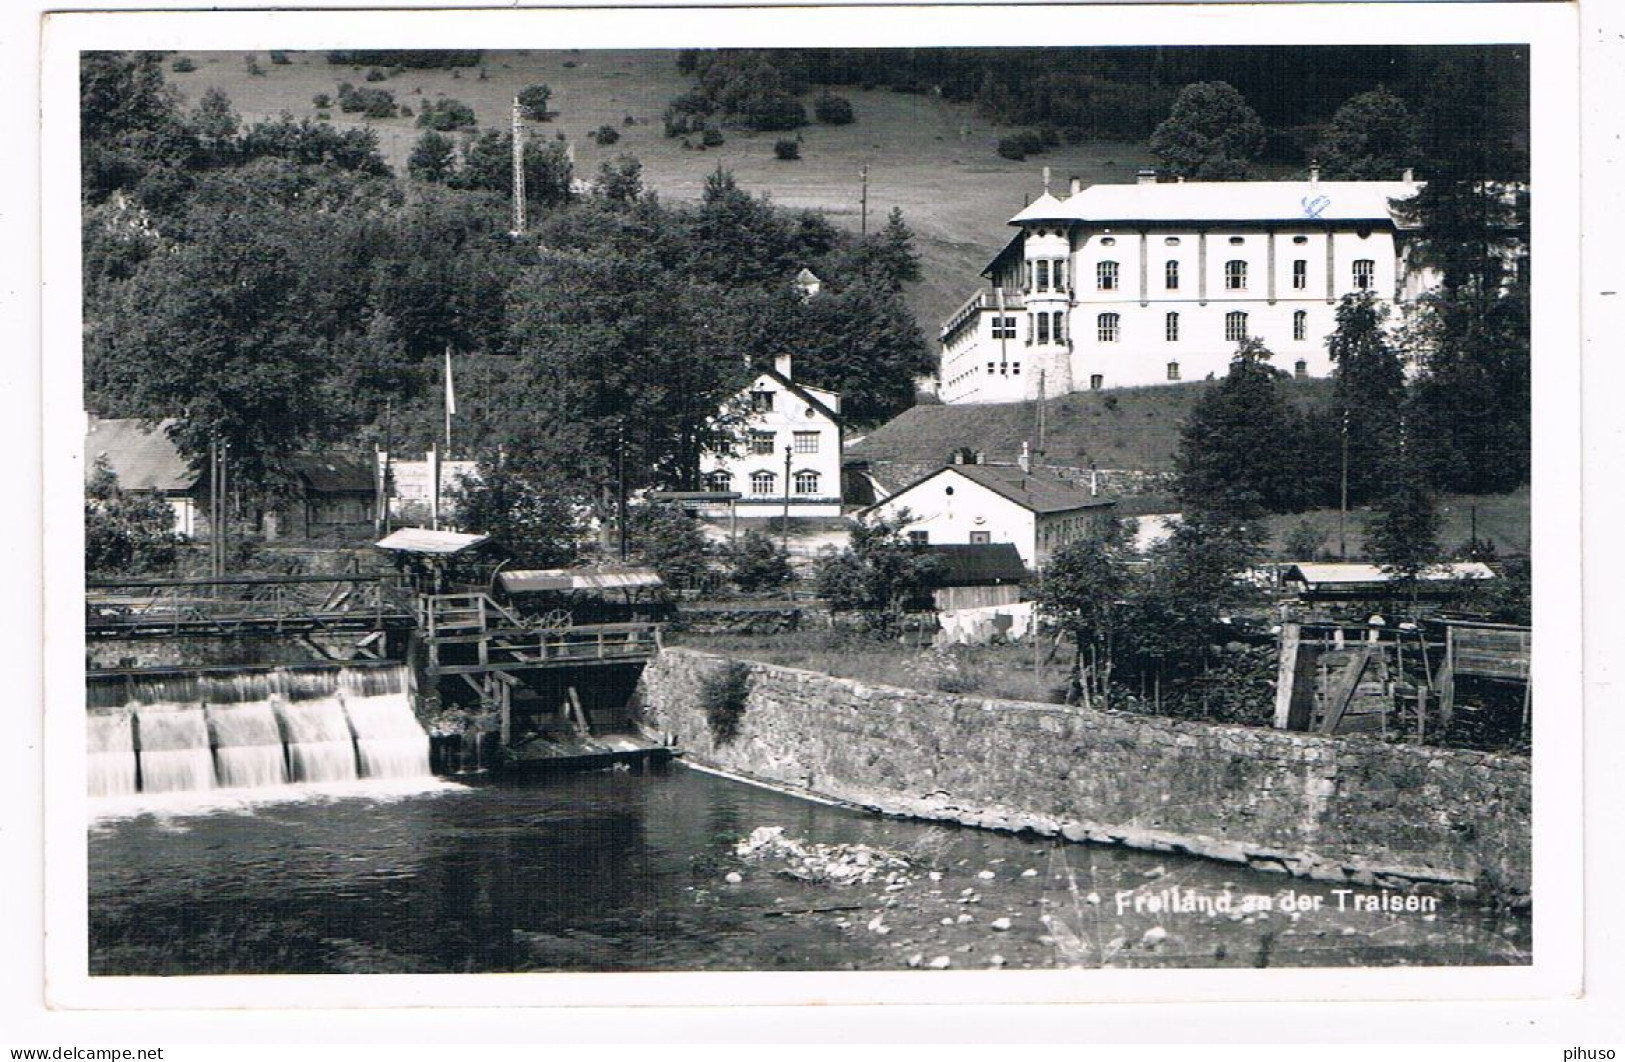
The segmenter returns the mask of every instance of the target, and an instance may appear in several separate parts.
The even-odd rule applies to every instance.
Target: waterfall
[[[291,700],[278,703],[277,711],[285,728],[289,758],[291,780],[295,782],[329,782],[354,780],[358,777],[354,739],[340,700],[332,695],[309,700]]]
[[[215,787],[215,768],[205,716],[200,705],[158,704],[140,706],[135,715],[141,777],[141,790],[146,793],[207,790]]]
[[[413,714],[408,671],[402,666],[342,666],[260,669],[215,674],[197,673],[122,674],[93,677],[87,690],[86,752],[87,792],[94,796],[237,788],[263,788],[303,782],[315,783],[431,776],[428,738]]]
[[[87,795],[94,797],[127,795],[137,792],[137,770],[132,713],[127,708],[104,714],[87,715],[86,759]]]
[[[284,746],[271,702],[267,699],[237,704],[208,705],[206,712],[214,737],[218,784],[222,787],[260,787],[284,784],[287,780]]]

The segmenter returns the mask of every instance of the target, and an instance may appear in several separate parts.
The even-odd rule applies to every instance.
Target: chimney
[[[1137,183],[1143,185],[1148,185],[1157,183],[1157,175],[1155,170],[1150,168],[1141,168],[1137,174]]]
[[[1089,493],[1091,497],[1098,497],[1098,473],[1096,469],[1091,467],[1089,474]]]
[[[1413,168],[1408,167],[1403,170],[1403,182],[1408,190],[1414,187],[1415,179]]]
[[[792,379],[792,356],[788,353],[775,356],[774,368],[781,375],[787,379]]]
[[[1081,178],[1075,175],[1070,178],[1070,195],[1075,196],[1081,193],[1082,187]]]
[[[1310,165],[1309,174],[1309,183],[1312,190],[1316,189],[1318,185],[1320,174],[1320,169],[1318,161],[1312,161]]]
[[[1023,440],[1020,455],[1018,459],[1018,464],[1024,474],[1031,472],[1031,458],[1028,443]]]
[[[1051,170],[1049,166],[1042,167],[1043,183],[1043,190],[1045,194],[1049,194],[1051,182]]]
[[[981,465],[985,463],[985,455],[984,451],[976,450],[972,453],[970,464]]]

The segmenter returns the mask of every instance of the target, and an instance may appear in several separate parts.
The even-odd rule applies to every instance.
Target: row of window
[[[777,473],[767,470],[760,470],[749,474],[750,494],[760,496],[775,496],[779,493],[777,485]],[[803,470],[794,473],[792,484],[794,495],[819,495],[820,474],[815,471]],[[733,491],[733,475],[725,470],[719,470],[706,474],[706,489],[715,492]]]
[[[776,451],[776,437],[773,431],[751,431],[750,436],[750,453],[755,456],[772,456]],[[800,454],[814,454],[819,452],[820,431],[794,431],[793,436],[793,452]]]
[[[1056,259],[1035,259],[1026,261],[1026,287],[1028,291],[1047,292],[1052,288],[1056,291],[1066,291],[1066,258]]]
[[[1097,315],[1097,340],[1102,343],[1114,343],[1120,340],[1120,314],[1108,312]],[[1243,311],[1232,311],[1225,315],[1225,341],[1237,342],[1247,338],[1249,315]],[[1303,310],[1294,311],[1292,322],[1292,337],[1296,342],[1308,339],[1308,312]],[[1180,313],[1170,312],[1165,315],[1165,341],[1176,342],[1180,340]]]
[[[1247,289],[1249,265],[1246,260],[1230,260],[1224,263],[1224,286],[1226,290],[1239,291]],[[1120,285],[1120,264],[1115,261],[1107,260],[1096,263],[1097,289],[1103,291],[1119,290]],[[1358,290],[1369,290],[1375,285],[1375,259],[1360,259],[1353,262],[1352,269],[1353,286]],[[1291,281],[1292,289],[1305,290],[1308,286],[1308,262],[1302,258],[1292,262]],[[1164,278],[1165,289],[1171,291],[1180,289],[1180,261],[1169,260],[1165,263]]]

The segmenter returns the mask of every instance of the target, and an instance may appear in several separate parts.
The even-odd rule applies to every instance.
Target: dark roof
[[[152,490],[169,493],[191,491],[199,481],[199,474],[191,468],[166,433],[174,420],[163,420],[153,429],[144,428],[141,421],[133,419],[97,419],[90,423],[85,436],[85,475],[88,482],[99,456],[105,456],[122,490]]]
[[[1040,471],[1024,471],[1017,465],[963,464],[946,466],[931,475],[946,471],[956,472],[1033,512],[1043,514],[1088,508],[1104,508],[1115,504],[1112,500],[1093,495],[1052,474]],[[904,487],[898,495],[912,487]]]
[[[351,457],[308,455],[295,455],[288,463],[289,469],[303,478],[309,490],[318,493],[372,493],[376,488],[374,471],[363,461]]]
[[[1015,544],[1008,543],[992,544],[951,544],[931,545],[925,548],[929,555],[940,558],[943,563],[942,575],[931,578],[934,586],[962,586],[995,585],[1020,582],[1027,573]]]

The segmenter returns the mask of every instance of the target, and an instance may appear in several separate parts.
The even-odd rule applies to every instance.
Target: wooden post
[[[1275,702],[1274,729],[1288,729],[1292,704],[1301,633],[1300,623],[1287,622],[1282,625],[1279,654]]]
[[[1445,659],[1441,667],[1439,680],[1441,716],[1441,727],[1448,728],[1452,718],[1454,703],[1454,654],[1455,628],[1448,626],[1445,629]]]

